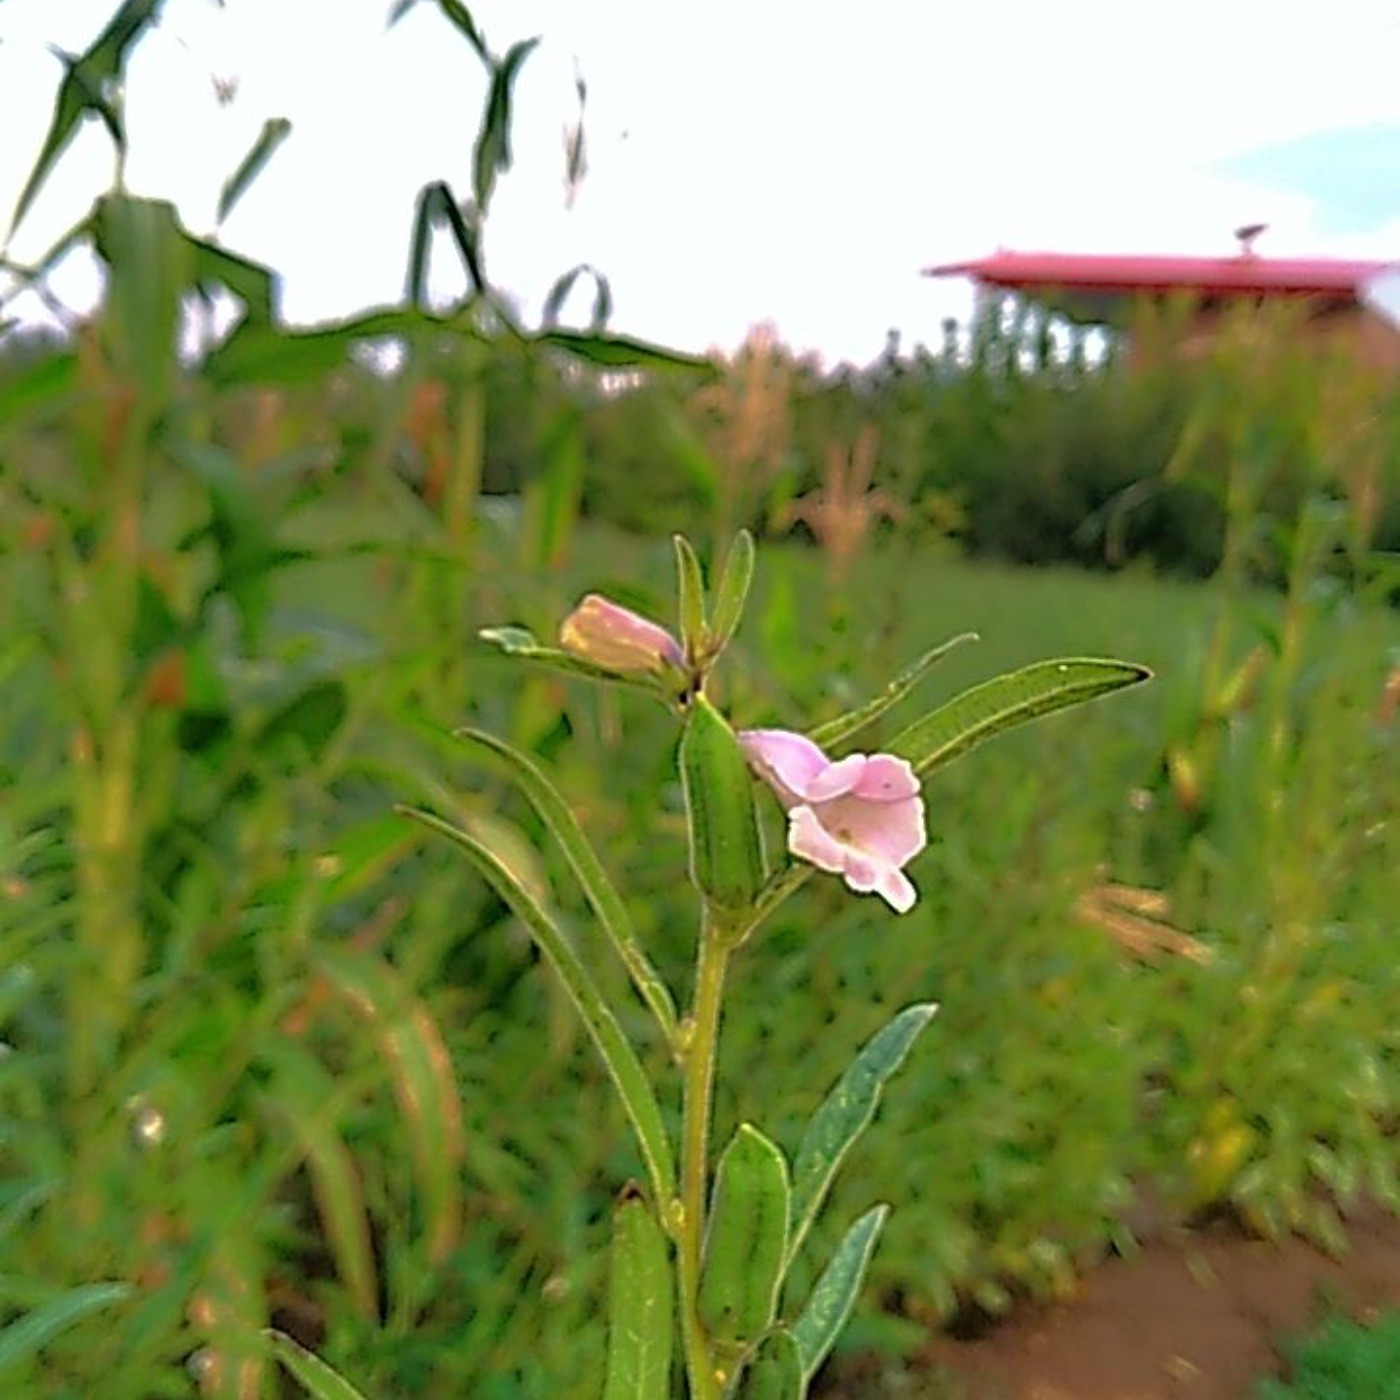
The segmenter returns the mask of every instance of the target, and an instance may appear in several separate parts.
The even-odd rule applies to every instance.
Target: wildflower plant
[[[409,809],[408,815],[456,844],[525,925],[560,977],[608,1070],[635,1137],[646,1179],[623,1187],[615,1205],[605,1400],[669,1400],[677,1341],[688,1400],[796,1400],[804,1394],[849,1316],[889,1208],[875,1203],[846,1230],[806,1297],[793,1297],[788,1280],[843,1158],[874,1117],[882,1091],[937,1008],[926,1000],[904,1008],[864,1046],[812,1116],[792,1156],[751,1123],[740,1123],[713,1164],[711,1118],[717,1045],[728,969],[770,913],[817,871],[839,875],[855,894],[876,894],[895,912],[907,912],[919,897],[906,869],[927,843],[924,781],[940,767],[1003,729],[1142,681],[1146,668],[1124,662],[1075,658],[1039,663],[968,690],[900,730],[883,753],[856,749],[860,736],[910,694],[933,665],[969,633],[924,654],[869,703],[808,733],[769,728],[738,732],[712,698],[712,677],[742,619],[754,567],[753,539],[738,534],[711,598],[692,546],[677,536],[679,633],[596,595],[588,595],[562,624],[559,646],[543,645],[521,627],[490,628],[482,635],[521,660],[648,692],[674,712],[680,727],[678,758],[689,829],[689,871],[699,905],[692,1001],[683,1014],[635,934],[627,906],[562,796],[532,759],[489,733],[467,729],[458,735],[479,755],[503,765],[557,842],[680,1073],[680,1141],[673,1141],[661,1103],[669,1086],[652,1082],[616,1011],[560,923],[487,841],[429,812]],[[767,788],[787,816],[786,853],[765,852],[758,806]]]

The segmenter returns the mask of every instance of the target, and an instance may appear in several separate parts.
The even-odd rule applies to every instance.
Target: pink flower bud
[[[598,594],[588,594],[562,624],[560,639],[563,649],[601,668],[618,672],[660,671],[669,666],[683,666],[683,652],[677,640],[662,627]]]
[[[791,853],[823,870],[842,875],[851,891],[879,893],[896,912],[907,912],[917,900],[917,892],[902,868],[927,845],[924,811],[918,779],[908,762],[891,754],[850,755],[833,762],[807,737],[779,729],[741,732],[739,739],[753,769],[775,792],[789,817],[788,846]]]

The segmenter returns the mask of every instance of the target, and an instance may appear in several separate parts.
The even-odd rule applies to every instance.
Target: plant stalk
[[[709,1136],[718,1035],[725,975],[732,946],[730,928],[707,907],[698,948],[690,1040],[686,1055],[684,1076],[680,1214],[677,1244],[682,1322],[691,1400],[718,1400],[719,1388],[715,1360],[698,1313],[702,1245],[704,1240]]]

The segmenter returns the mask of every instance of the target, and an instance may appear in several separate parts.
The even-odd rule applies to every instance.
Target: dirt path
[[[1232,1230],[1176,1231],[1148,1244],[1133,1259],[1111,1259],[1085,1278],[1076,1297],[1065,1303],[1021,1311],[974,1341],[935,1337],[920,1360],[928,1369],[928,1386],[898,1393],[929,1396],[956,1395],[959,1400],[1239,1400],[1250,1395],[1257,1377],[1278,1371],[1277,1344],[1339,1308],[1361,1318],[1400,1304],[1400,1220],[1368,1208],[1351,1218],[1351,1253],[1339,1262],[1296,1240],[1271,1244],[1242,1238]],[[874,1389],[854,1371],[843,1378],[836,1394],[868,1400]],[[940,1370],[957,1378],[952,1388],[934,1381]]]

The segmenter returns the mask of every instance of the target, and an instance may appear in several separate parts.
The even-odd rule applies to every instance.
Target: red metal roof
[[[1395,263],[1369,260],[1267,258],[1254,254],[1214,257],[1093,255],[1000,251],[981,260],[926,268],[925,276],[965,275],[985,284],[1013,290],[1080,291],[1128,295],[1188,290],[1205,296],[1316,297],[1342,302],[1356,302],[1365,283]]]

